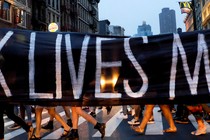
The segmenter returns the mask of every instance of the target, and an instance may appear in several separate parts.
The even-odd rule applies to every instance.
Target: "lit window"
[[[26,24],[26,12],[22,10],[21,10],[20,14],[21,18],[20,16],[20,21],[19,25],[24,26],[25,28]]]

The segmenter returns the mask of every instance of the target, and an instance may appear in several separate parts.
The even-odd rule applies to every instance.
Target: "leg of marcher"
[[[50,107],[49,109],[48,107],[48,112],[50,115],[51,116],[54,118],[63,126],[64,130],[63,134],[60,136],[63,137],[67,136],[70,131],[70,128],[60,115],[56,112],[55,107]]]
[[[172,114],[168,105],[160,105],[161,111],[162,109],[163,114],[165,117],[169,125],[169,128],[165,130],[163,130],[163,132],[170,133],[177,132],[177,128],[176,127],[173,119]]]
[[[35,108],[35,112],[36,116],[35,114],[36,118],[35,116],[36,120],[36,129],[34,134],[31,138],[30,140],[34,140],[41,139],[40,133],[41,127],[42,115],[43,107],[37,107]]]
[[[145,126],[146,128],[147,123],[151,117],[152,115],[153,109],[155,105],[146,105],[145,108],[146,106],[143,119],[141,123],[138,127],[133,127],[132,129],[137,132],[141,134],[145,133],[144,132]]]
[[[189,110],[194,116],[198,125],[198,127],[196,131],[191,132],[192,135],[197,135],[195,136],[206,134],[206,127],[205,125],[202,117],[203,113],[202,106],[200,105],[190,105],[192,106],[187,106],[187,107]]]
[[[66,140],[78,140],[79,139],[78,128],[78,122],[79,116],[76,111],[76,107],[71,107],[72,113],[72,125],[73,125],[70,133],[66,138]]]

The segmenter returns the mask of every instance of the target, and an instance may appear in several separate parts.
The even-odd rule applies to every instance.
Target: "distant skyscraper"
[[[152,30],[151,32],[151,27],[148,23],[148,26],[144,20],[143,23],[141,26],[138,26],[137,33],[136,35],[133,35],[137,37],[138,36],[148,36],[153,35]]]
[[[110,35],[117,36],[124,36],[124,33],[125,29],[124,28],[120,26],[110,25],[109,27]]]
[[[163,8],[161,13],[159,15],[160,31],[160,34],[169,33],[176,33],[177,30],[176,25],[176,20],[175,11],[173,10],[168,9],[170,8]]]

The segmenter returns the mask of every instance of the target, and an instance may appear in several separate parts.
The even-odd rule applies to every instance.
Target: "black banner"
[[[92,34],[87,34],[68,32],[58,32],[54,33],[46,32],[40,32],[11,29],[0,29],[0,102],[10,102],[15,103],[20,102],[29,104],[52,105],[110,105],[133,104],[147,104],[152,103],[156,104],[175,103],[200,103],[209,101],[210,85],[209,49],[210,41],[210,30],[183,33],[179,34],[168,34],[144,37],[125,37],[103,36]]]

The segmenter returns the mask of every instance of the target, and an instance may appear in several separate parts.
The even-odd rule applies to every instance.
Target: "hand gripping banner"
[[[69,32],[54,32],[56,33],[13,29],[0,29],[0,102],[23,103],[29,104],[52,105],[111,105],[134,104],[157,104],[180,103],[200,103],[209,102],[210,86],[209,48],[210,44],[210,30],[203,31],[187,32],[179,34],[167,34],[144,37],[128,37],[102,36],[94,34],[88,34]]]

